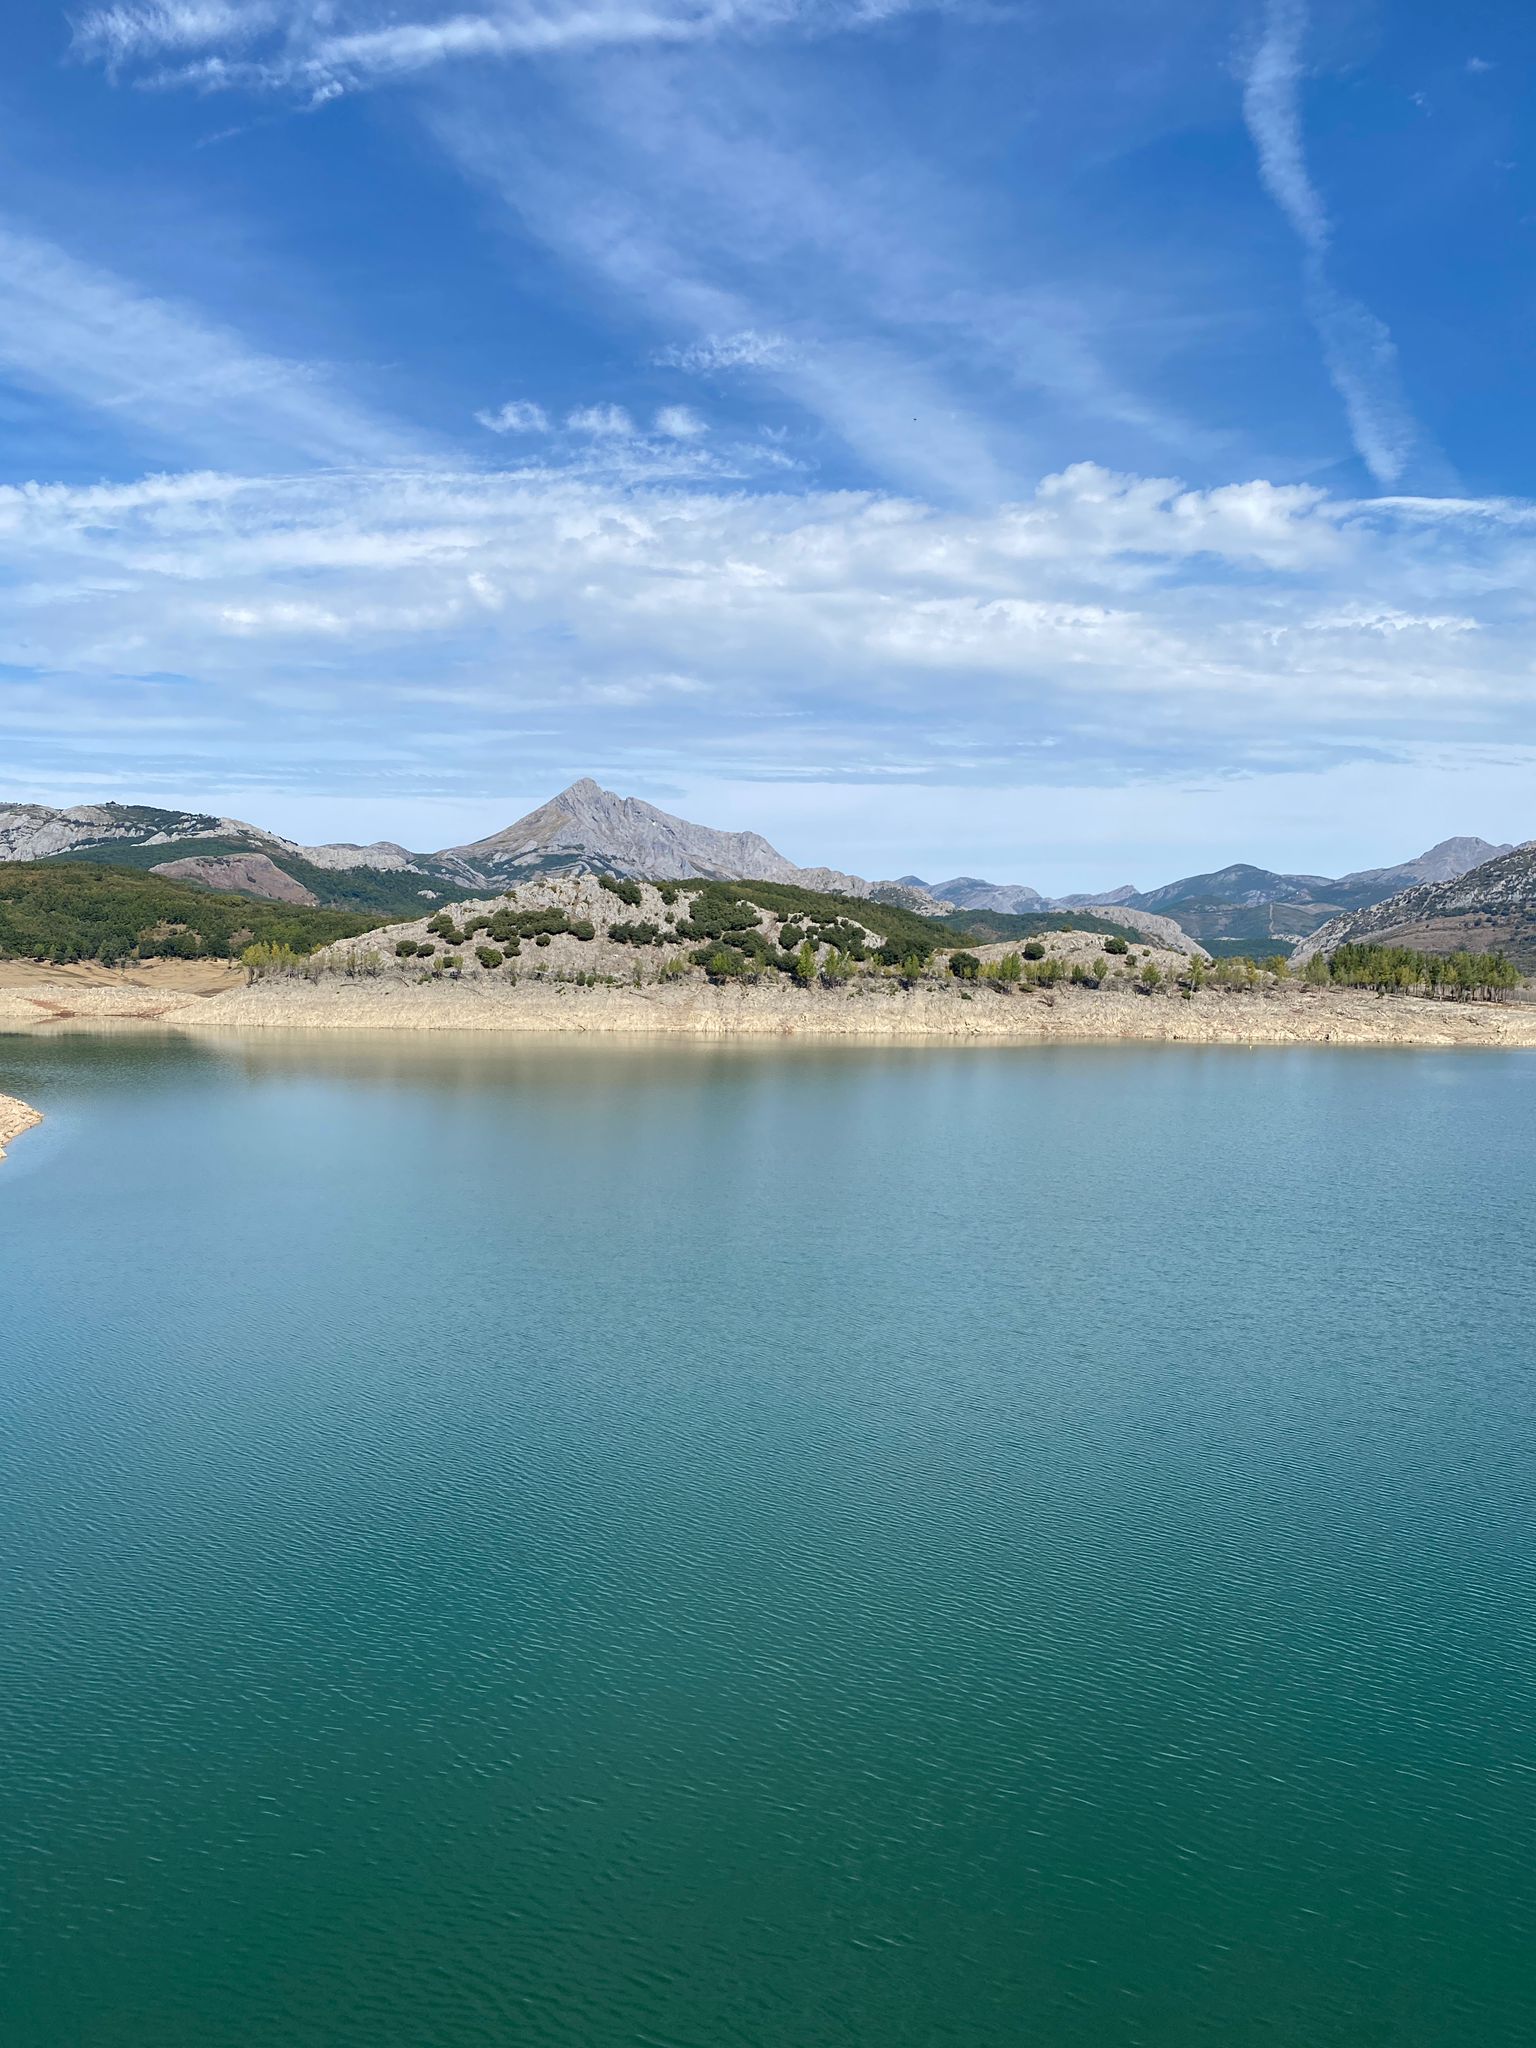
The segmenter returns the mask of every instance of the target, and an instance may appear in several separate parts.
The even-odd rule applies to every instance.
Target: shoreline
[[[5,1158],[8,1146],[17,1138],[43,1121],[43,1114],[18,1098],[0,1092],[0,1161]]]
[[[1131,1042],[1176,1044],[1536,1047],[1536,1005],[1452,1002],[1428,998],[1284,987],[1255,992],[1202,990],[1193,997],[1073,988],[1005,994],[994,989],[935,986],[904,990],[891,981],[833,990],[770,986],[714,986],[700,980],[621,987],[528,981],[517,984],[285,977],[211,993],[157,988],[95,976],[72,984],[56,973],[45,982],[0,987],[0,1033],[166,1031],[197,1036],[258,1033],[273,1030],[379,1032],[451,1031],[527,1035],[793,1038],[928,1042]]]

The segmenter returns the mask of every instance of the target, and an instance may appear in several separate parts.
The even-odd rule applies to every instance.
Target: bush
[[[796,954],[793,972],[796,980],[803,986],[808,986],[815,980],[817,971],[817,948],[809,938],[805,938],[801,943]]]
[[[1042,942],[1035,940],[1027,943],[1023,949],[1023,959],[1031,961],[1040,961],[1045,957],[1046,949]]]
[[[967,951],[957,951],[950,956],[949,965],[949,972],[958,979],[974,980],[980,975],[981,963],[977,956]]]
[[[598,877],[599,886],[632,907],[638,907],[642,901],[640,885],[632,880],[618,878],[605,874]]]
[[[650,946],[659,944],[663,935],[660,927],[650,921],[615,922],[609,926],[608,937],[615,942],[640,946]]]
[[[425,958],[434,954],[436,950],[435,945],[430,941],[422,941],[416,949],[418,957]]]
[[[1105,940],[1105,952],[1110,955],[1121,956],[1127,955],[1129,951],[1128,941],[1117,935],[1113,935]]]
[[[849,980],[855,971],[855,961],[848,952],[834,948],[828,954],[821,968],[822,979],[830,986],[839,985]]]
[[[487,969],[495,969],[503,964],[504,955],[498,948],[491,946],[481,946],[476,949],[476,956],[481,966]]]
[[[451,972],[456,972],[462,969],[462,956],[456,953],[449,953],[444,956],[442,963],[444,969]]]
[[[397,941],[395,948],[396,956],[402,958],[410,957],[417,954],[419,949],[418,942],[412,939],[407,938]]]

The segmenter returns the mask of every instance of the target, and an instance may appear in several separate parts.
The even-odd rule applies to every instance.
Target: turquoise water
[[[1536,1350],[1536,1058],[1496,1055],[1131,1050],[789,1050],[319,1043],[207,1049],[155,1041],[0,1040],[0,1082],[49,1112],[0,1169],[0,1851],[0,2037],[8,2048],[454,2048],[480,2043],[702,2048],[1478,2045],[1533,2038],[1536,1794],[1533,1354]]]

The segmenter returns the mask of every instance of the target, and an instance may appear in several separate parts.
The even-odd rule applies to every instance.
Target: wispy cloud
[[[129,281],[81,261],[50,242],[0,224],[0,366],[18,383],[110,420],[122,441],[172,464],[192,455],[217,462],[376,463],[409,460],[425,453],[411,435],[372,416],[342,393],[326,368],[264,354],[190,308],[144,293]]]
[[[576,408],[567,415],[566,425],[573,432],[594,437],[630,438],[636,433],[633,419],[625,409],[617,404],[605,403]]]
[[[667,438],[682,441],[693,441],[705,435],[708,429],[704,420],[691,408],[681,405],[670,405],[658,409],[653,423],[655,432]]]
[[[0,532],[10,573],[0,593],[0,662],[51,682],[55,731],[87,729],[98,701],[117,708],[179,676],[174,708],[214,746],[247,725],[272,739],[272,691],[287,691],[280,743],[341,771],[355,750],[360,702],[374,742],[416,760],[465,745],[468,711],[506,747],[530,730],[579,759],[596,709],[636,708],[633,724],[602,727],[605,759],[679,770],[753,757],[761,773],[803,774],[807,731],[827,772],[992,778],[1047,746],[1062,775],[1141,756],[1183,773],[1378,756],[1383,748],[1444,741],[1516,744],[1536,709],[1528,652],[1533,609],[1518,576],[1528,530],[1473,502],[1435,520],[1262,481],[1211,492],[1081,465],[985,517],[873,494],[712,491],[657,481],[638,486],[533,468],[499,473],[399,470],[280,477],[176,476],[113,487],[0,488]],[[688,676],[690,690],[656,695],[657,676]],[[323,693],[323,712],[293,709],[304,689]]]
[[[786,335],[774,333],[761,333],[749,328],[731,334],[706,336],[692,342],[671,344],[657,351],[652,359],[660,366],[678,368],[687,372],[700,375],[739,369],[772,369],[786,364],[794,351]]]
[[[1264,32],[1245,81],[1244,110],[1264,184],[1302,242],[1308,309],[1322,343],[1329,374],[1343,402],[1357,452],[1379,484],[1394,485],[1403,475],[1417,438],[1417,428],[1401,389],[1396,347],[1386,326],[1369,309],[1333,286],[1327,266],[1333,230],[1325,204],[1309,172],[1305,152],[1300,99],[1307,18],[1306,0],[1268,0]]]
[[[497,409],[477,411],[474,416],[477,422],[488,431],[501,435],[510,434],[543,434],[548,432],[550,423],[544,408],[536,403],[528,401],[509,401]]]
[[[947,0],[572,0],[540,8],[515,1],[474,11],[436,11],[406,21],[364,0],[348,5],[315,7],[302,0],[257,0],[249,7],[227,5],[224,0],[154,0],[146,6],[117,5],[86,14],[76,31],[75,47],[82,56],[104,59],[115,71],[137,62],[142,84],[213,92],[229,90],[297,92],[316,102],[452,64],[540,57],[568,51],[710,42],[723,37],[789,33],[823,36],[866,29],[898,14],[945,5]],[[206,53],[191,61],[167,65],[162,60],[196,50]]]

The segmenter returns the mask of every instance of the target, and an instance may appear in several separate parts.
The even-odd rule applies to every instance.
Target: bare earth
[[[141,1029],[224,1034],[273,1030],[453,1031],[725,1037],[804,1037],[883,1040],[1143,1041],[1187,1044],[1536,1047],[1536,1004],[1472,1004],[1280,986],[1250,993],[1203,990],[1190,997],[1071,987],[1008,994],[990,986],[922,986],[906,992],[895,981],[870,979],[834,989],[790,985],[712,986],[699,979],[614,988],[535,980],[359,978],[274,978],[246,987],[237,972],[193,968],[180,975],[56,969],[0,972],[0,1032]]]

